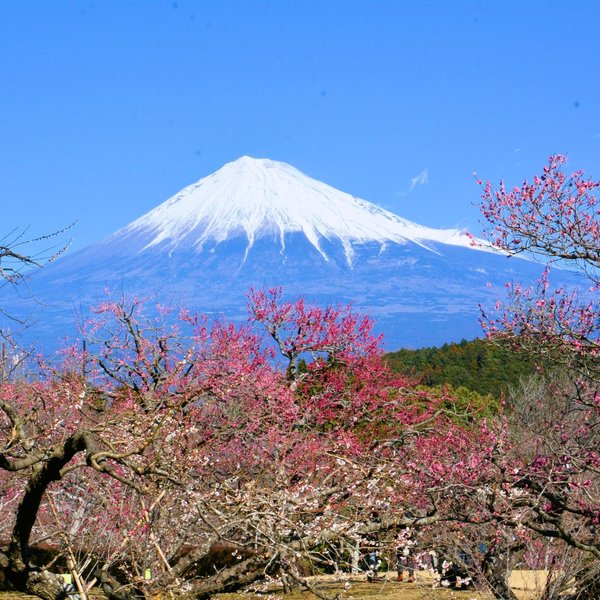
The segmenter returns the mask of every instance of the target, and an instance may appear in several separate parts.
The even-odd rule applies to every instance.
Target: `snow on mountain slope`
[[[466,235],[457,229],[431,229],[406,220],[369,202],[362,200],[309,177],[287,163],[264,159],[256,159],[245,156],[227,164],[214,173],[185,188],[165,202],[116,233],[108,242],[113,244],[121,238],[140,237],[146,242],[142,249],[161,246],[174,250],[182,244],[191,245],[200,253],[208,241],[219,243],[243,233],[247,239],[245,258],[257,239],[270,234],[277,239],[283,253],[286,243],[286,234],[302,232],[326,261],[329,257],[323,248],[322,240],[338,239],[343,246],[347,263],[351,266],[354,255],[353,245],[376,242],[383,246],[389,243],[402,244],[410,240],[426,247],[430,241],[469,247],[470,241]]]
[[[285,163],[242,157],[188,187],[106,239],[59,259],[33,275],[22,297],[0,293],[0,308],[8,307],[11,314],[36,325],[26,331],[49,349],[64,335],[74,335],[75,323],[92,316],[91,309],[105,299],[106,290],[119,296],[149,298],[164,305],[177,304],[207,314],[242,321],[246,315],[246,295],[250,288],[281,286],[288,297],[302,296],[321,305],[351,303],[356,310],[373,317],[388,349],[434,345],[481,335],[479,305],[489,308],[504,294],[506,281],[532,284],[542,271],[540,264],[470,247],[469,237],[455,229],[439,230],[421,226],[307,176]],[[570,275],[557,273],[558,281],[565,288],[578,285]]]

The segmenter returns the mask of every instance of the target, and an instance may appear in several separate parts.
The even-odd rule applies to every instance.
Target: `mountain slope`
[[[480,335],[478,305],[492,306],[508,280],[532,282],[541,270],[537,264],[470,247],[468,236],[455,229],[440,230],[424,227],[315,180],[284,163],[242,157],[188,187],[106,239],[58,260],[31,278],[31,290],[43,304],[32,305],[30,301],[11,298],[11,308],[21,317],[38,317],[32,332],[51,346],[62,335],[73,331],[74,315],[83,320],[90,307],[103,299],[106,289],[118,295],[152,296],[162,303],[179,303],[200,311],[237,319],[245,317],[245,295],[251,287],[283,286],[289,296],[303,295],[320,303],[352,303],[356,309],[371,315],[385,334],[387,349],[428,346]],[[573,281],[563,274],[566,286]]]
[[[266,159],[255,159],[245,156],[224,166],[216,172],[185,188],[156,208],[139,218],[107,240],[109,245],[130,239],[146,243],[139,249],[144,250],[157,246],[173,251],[182,246],[191,246],[200,253],[208,243],[217,244],[242,234],[247,240],[245,258],[257,239],[270,235],[279,242],[281,252],[285,254],[286,234],[302,233],[327,261],[329,257],[322,247],[322,240],[338,240],[342,245],[348,264],[352,265],[353,245],[376,241],[381,244],[428,240],[463,245],[469,245],[468,238],[456,230],[437,230],[424,227],[401,218],[371,203],[352,196],[307,176],[288,164]]]

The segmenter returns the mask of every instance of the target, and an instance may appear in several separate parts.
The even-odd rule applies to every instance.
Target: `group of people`
[[[398,537],[398,543],[396,553],[396,559],[397,581],[404,581],[404,573],[407,572],[408,576],[407,581],[410,583],[415,581],[415,573],[417,566],[416,543],[412,536],[412,531],[408,528],[401,531]],[[370,580],[376,580],[378,576],[379,556],[376,548],[373,547],[368,550],[365,559],[368,568],[367,577]]]
[[[444,559],[446,554],[442,549],[437,551],[419,548],[413,532],[410,528],[403,528],[398,535],[396,549],[396,560],[397,582],[406,581],[410,583],[414,582],[416,578],[416,570],[421,569],[428,569],[437,572],[441,579],[446,580],[448,585],[453,586],[458,579],[466,583],[471,579],[464,570],[472,561],[472,556],[460,551],[460,559],[456,565]],[[365,558],[368,568],[367,575],[368,581],[376,581],[378,576],[379,559],[376,542],[374,539],[372,544],[368,549]]]

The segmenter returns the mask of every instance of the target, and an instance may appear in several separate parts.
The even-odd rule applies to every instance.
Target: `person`
[[[416,543],[412,537],[412,531],[408,528],[401,531],[398,537],[398,543],[396,557],[397,581],[404,581],[404,571],[406,570],[408,574],[407,582],[411,583],[415,581],[415,574],[416,560],[415,547]]]
[[[367,566],[367,580],[371,582],[378,580],[378,569],[379,563],[378,544],[377,535],[373,533],[366,535],[366,553],[364,559]]]
[[[378,578],[378,555],[376,550],[373,550],[367,554],[366,561],[368,566],[367,579],[369,581],[376,581]]]

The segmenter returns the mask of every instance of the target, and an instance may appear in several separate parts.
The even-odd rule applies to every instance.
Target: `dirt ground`
[[[416,583],[396,582],[396,572],[389,572],[376,583],[368,583],[364,576],[351,576],[338,581],[332,576],[317,578],[320,589],[332,597],[342,592],[343,600],[357,600],[369,598],[376,598],[384,600],[493,600],[490,594],[470,588],[463,590],[446,589],[436,585],[432,576],[427,573],[419,572]],[[509,582],[519,600],[537,600],[545,584],[546,574],[540,571],[521,571],[512,572]],[[279,599],[292,600],[313,600],[317,597],[305,590],[284,595],[280,589],[272,589],[267,592],[263,591],[253,594],[217,594],[214,600],[238,600],[262,597],[271,600]]]
[[[358,600],[370,598],[377,598],[381,600],[492,600],[491,595],[474,589],[456,590],[433,587],[434,581],[428,573],[419,573],[415,583],[399,582],[395,580],[395,572],[390,572],[376,582],[368,583],[363,576],[351,576],[341,579],[330,576],[326,576],[314,579],[321,590],[331,597],[341,593],[344,600]],[[514,571],[508,581],[519,600],[536,600],[544,586],[546,575],[541,571]],[[253,593],[235,594],[219,594],[214,596],[214,600],[246,600],[254,598],[263,598],[267,600],[313,600],[317,597],[306,590],[284,595],[279,587]],[[26,600],[36,598],[22,594],[0,592],[0,600]]]

